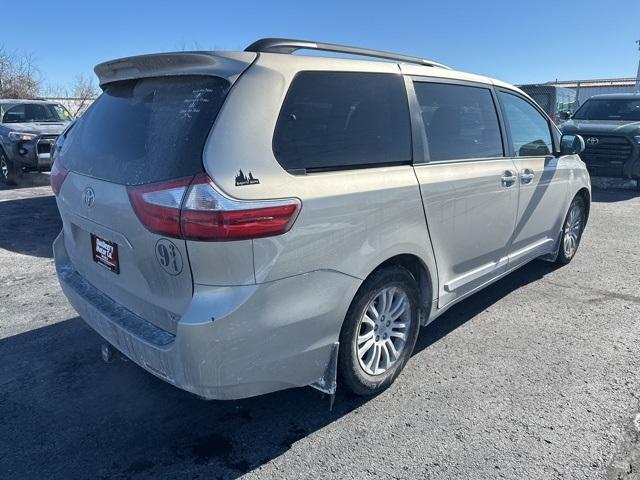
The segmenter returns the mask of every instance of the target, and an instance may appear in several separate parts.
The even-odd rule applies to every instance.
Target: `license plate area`
[[[92,253],[93,261],[117,274],[120,274],[118,251],[118,245],[114,242],[106,240],[94,234],[91,234]]]

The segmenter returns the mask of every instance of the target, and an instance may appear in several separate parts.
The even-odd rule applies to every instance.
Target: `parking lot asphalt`
[[[455,479],[640,478],[640,412],[638,371],[640,367],[640,195],[630,191],[595,191],[589,223],[575,261],[561,269],[537,260],[461,303],[421,332],[414,356],[394,385],[376,398],[362,399],[338,393],[332,412],[327,398],[308,387],[235,402],[204,401],[169,386],[121,357],[107,364],[100,359],[101,338],[80,320],[62,295],[53,269],[51,243],[62,226],[45,175],[39,175],[25,188],[0,190],[0,479],[149,478],[435,478]]]

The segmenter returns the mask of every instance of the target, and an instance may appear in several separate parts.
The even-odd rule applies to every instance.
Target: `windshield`
[[[573,118],[579,120],[610,120],[633,121],[640,121],[640,98],[632,99],[589,99],[583,105],[575,114]]]
[[[62,105],[56,104],[24,103],[11,105],[4,109],[4,113],[2,116],[2,123],[18,123],[41,122],[67,122],[72,120],[72,116]]]

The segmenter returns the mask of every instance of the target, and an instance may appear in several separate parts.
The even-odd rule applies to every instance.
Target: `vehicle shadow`
[[[50,184],[50,177],[49,173],[35,172],[24,173],[17,186],[7,186],[0,183],[0,191],[5,190],[17,190],[41,186],[45,186]]]
[[[62,228],[62,224],[57,207],[54,195],[32,196],[34,197],[4,200],[0,201],[0,248],[22,254],[41,257],[53,257],[52,243]]]
[[[0,340],[0,410],[4,413],[0,426],[0,438],[12,439],[4,444],[0,462],[3,478],[186,478],[187,474],[192,477],[231,479],[254,470],[295,447],[295,443],[347,415],[354,415],[367,402],[385,402],[387,395],[393,395],[393,387],[382,398],[364,399],[339,392],[330,412],[328,398],[310,388],[295,389],[239,401],[204,401],[171,386],[147,373],[129,361],[119,358],[108,364],[101,361],[98,352],[102,341],[79,317]],[[471,319],[506,295],[552,271],[554,266],[541,262],[534,262],[455,306],[421,332],[414,356]]]
[[[640,191],[629,190],[615,189],[607,189],[593,188],[592,193],[592,202],[610,203],[624,201],[638,197],[640,197]]]
[[[494,284],[487,287],[452,307],[441,316],[422,330],[414,350],[414,355],[438,341],[480,313],[486,310],[505,296],[530,283],[537,281],[558,268],[555,264],[539,260],[535,260],[508,275]]]

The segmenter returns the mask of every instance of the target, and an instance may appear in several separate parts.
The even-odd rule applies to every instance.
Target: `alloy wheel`
[[[9,174],[9,168],[6,160],[4,156],[0,156],[0,174],[5,181],[8,178]]]
[[[356,350],[360,366],[368,375],[381,375],[390,369],[400,358],[405,348],[408,334],[412,321],[410,303],[407,293],[401,288],[397,286],[389,286],[381,290],[368,304],[360,320],[356,342]]]
[[[572,206],[567,218],[564,229],[563,244],[564,254],[566,258],[572,258],[577,248],[580,236],[583,220],[583,210],[580,204],[577,203]]]

